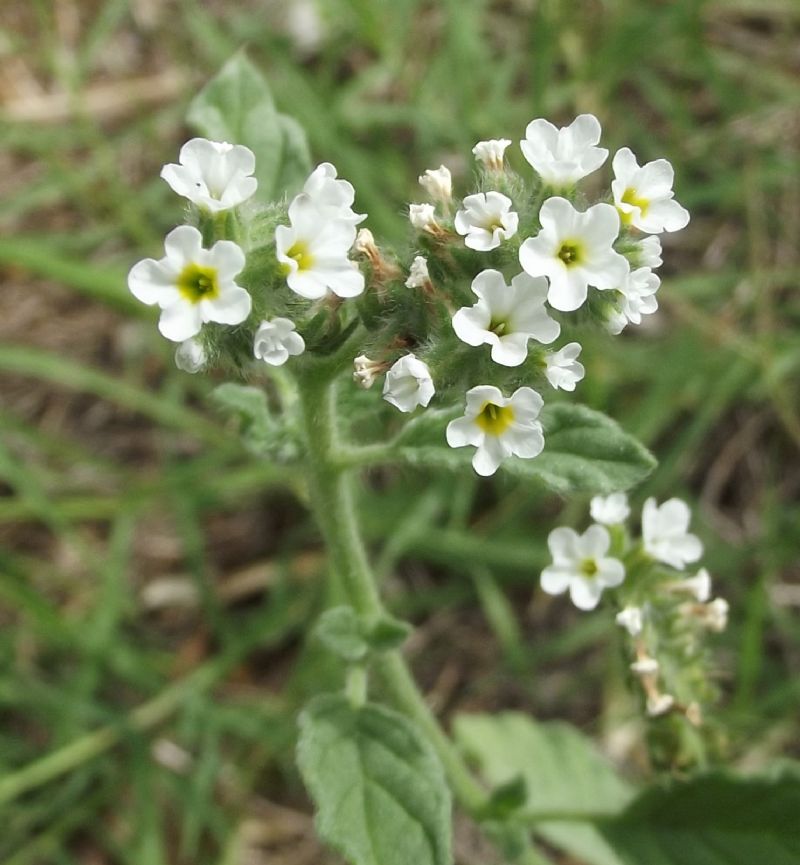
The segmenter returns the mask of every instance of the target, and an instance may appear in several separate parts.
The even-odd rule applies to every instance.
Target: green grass
[[[61,100],[50,119],[22,120],[0,114],[3,168],[0,267],[8,326],[0,353],[0,483],[0,860],[7,863],[238,863],[244,821],[264,821],[261,799],[279,801],[308,830],[305,802],[291,760],[295,713],[306,697],[341,675],[302,634],[325,600],[301,494],[279,466],[254,462],[205,400],[211,384],[178,374],[148,312],[130,299],[123,280],[132,261],[159,253],[163,233],[181,220],[181,208],[157,174],[187,135],[180,118],[196,89],[242,44],[268,75],[279,107],[306,126],[316,160],[332,160],[357,189],[357,206],[376,235],[402,244],[405,201],[421,199],[415,177],[443,160],[466,182],[471,146],[482,137],[518,138],[535,115],[565,121],[584,109],[599,114],[610,149],[629,144],[645,160],[667,155],[676,168],[678,198],[692,210],[692,224],[666,245],[660,326],[618,339],[587,338],[584,351],[589,373],[578,395],[645,440],[662,465],[636,497],[682,495],[692,501],[718,590],[732,602],[732,627],[717,641],[731,758],[766,758],[800,751],[797,609],[774,603],[775,587],[798,580],[799,502],[800,156],[796,46],[800,24],[797,3],[741,0],[609,3],[319,0],[324,34],[314,53],[302,55],[279,25],[282,16],[254,3],[12,2],[0,9],[0,93],[11,99],[20,68]],[[543,560],[543,539],[558,519],[581,521],[584,503],[563,504],[545,495],[518,497],[469,481],[454,495],[450,484],[409,475],[380,492],[365,492],[366,527],[393,610],[422,624],[427,648],[415,658],[423,683],[438,693],[446,666],[455,664],[458,697],[470,705],[523,704],[536,713],[568,717],[598,735],[607,621],[528,604]],[[105,114],[94,96],[100,86],[170,72],[183,76],[177,99],[137,95]],[[145,586],[170,578],[191,591],[192,603],[151,610],[143,602]],[[274,575],[268,587],[232,601],[220,590],[251,568]],[[462,662],[449,635],[489,645],[491,631],[499,648]],[[187,768],[167,767],[152,755],[156,741],[185,752]],[[149,30],[145,7],[163,11]]]

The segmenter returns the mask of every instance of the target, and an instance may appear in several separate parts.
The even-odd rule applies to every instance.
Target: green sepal
[[[363,661],[369,654],[390,651],[399,647],[408,637],[412,630],[410,625],[386,614],[372,621],[364,621],[350,606],[338,606],[325,611],[320,618],[315,630],[315,634],[328,650],[350,663]]]

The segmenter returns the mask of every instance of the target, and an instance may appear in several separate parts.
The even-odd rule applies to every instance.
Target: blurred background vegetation
[[[521,138],[527,121],[540,115],[565,124],[580,110],[600,116],[606,147],[630,146],[644,160],[665,156],[675,164],[677,197],[693,214],[689,228],[666,239],[660,314],[618,339],[598,337],[584,345],[587,374],[577,397],[614,417],[655,451],[661,466],[634,498],[684,496],[692,503],[717,591],[731,601],[731,626],[715,641],[728,755],[737,766],[759,766],[781,754],[800,756],[800,387],[800,7],[795,0],[444,0],[241,0],[3,0],[0,11],[0,678],[0,861],[7,863],[207,863],[293,865],[326,861],[311,832],[310,809],[291,763],[295,714],[309,694],[335,686],[340,674],[303,635],[325,602],[318,536],[280,467],[254,462],[206,399],[214,383],[178,373],[148,311],[129,298],[124,279],[131,262],[160,253],[163,234],[181,220],[180,204],[157,175],[189,135],[182,122],[187,102],[241,45],[267,74],[279,108],[305,125],[316,161],[332,160],[357,189],[357,206],[378,238],[403,243],[405,202],[422,199],[415,177],[446,161],[459,181],[471,172],[470,147],[482,137]],[[647,771],[638,706],[624,693],[623,661],[607,614],[582,615],[535,591],[547,532],[558,522],[585,522],[586,505],[463,478],[424,478],[410,473],[378,475],[364,490],[366,527],[393,611],[419,624],[408,653],[437,713],[511,707],[573,721],[634,776]],[[492,861],[463,825],[456,844],[462,864]]]

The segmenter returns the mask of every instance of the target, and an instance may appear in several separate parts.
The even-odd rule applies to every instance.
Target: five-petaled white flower
[[[619,215],[613,206],[603,203],[596,204],[584,212],[578,212],[565,198],[553,197],[545,201],[538,216],[542,227],[538,235],[524,241],[519,250],[519,260],[524,270],[532,276],[547,276],[550,282],[548,300],[553,307],[562,311],[571,311],[579,308],[586,299],[590,285],[600,289],[618,288],[629,270],[629,264],[623,256],[613,250],[612,245],[619,232]]]
[[[463,199],[463,208],[457,211],[454,222],[455,229],[461,235],[465,236],[465,246],[478,251],[488,251],[499,247],[502,241],[511,237],[516,233],[518,226],[518,214],[511,210],[513,203],[509,197],[495,191],[484,193],[476,193]]]
[[[252,303],[249,293],[235,283],[234,278],[245,266],[245,255],[239,246],[231,241],[220,240],[209,249],[202,248],[202,236],[196,228],[189,226],[180,226],[169,233],[165,239],[165,257],[159,260],[145,259],[134,265],[128,276],[129,289],[136,298],[147,305],[158,305],[162,310],[158,326],[163,336],[174,342],[182,342],[196,335],[204,323],[211,322],[233,325],[243,322],[250,314]]]
[[[472,152],[477,160],[481,162],[487,170],[497,172],[502,171],[504,166],[504,154],[511,141],[507,139],[493,139],[479,142],[473,147]]]
[[[642,316],[654,313],[658,308],[656,293],[660,285],[660,277],[647,267],[640,267],[628,274],[618,288],[620,295],[620,305],[619,314],[614,316],[609,323],[609,329],[611,333],[619,333],[628,323],[641,324]]]
[[[615,154],[612,164],[615,177],[611,185],[615,203],[625,224],[630,224],[644,232],[651,234],[666,231],[671,232],[684,228],[690,220],[688,211],[674,200],[672,187],[674,178],[673,168],[666,159],[658,159],[640,167],[630,148],[623,148]]]
[[[402,412],[410,412],[419,406],[426,407],[434,394],[435,390],[430,371],[427,365],[413,354],[408,354],[397,360],[386,373],[383,390],[383,398]]]
[[[448,446],[455,448],[471,445],[477,448],[472,460],[473,469],[481,476],[493,475],[503,460],[511,454],[525,459],[536,457],[545,446],[541,424],[537,419],[543,404],[541,396],[530,387],[520,387],[507,399],[496,386],[481,385],[470,389],[466,395],[466,407],[464,416],[451,421],[447,426],[446,435]]]
[[[194,338],[190,338],[182,342],[177,348],[175,352],[175,363],[177,368],[191,374],[195,374],[203,370],[207,362],[207,356],[204,348],[201,342]]]
[[[679,570],[683,570],[686,564],[697,561],[701,557],[703,548],[701,541],[694,535],[688,532],[691,513],[687,503],[677,498],[673,498],[658,506],[654,498],[648,498],[644,505],[642,516],[642,533],[644,548],[652,557]]]
[[[330,163],[321,163],[311,173],[305,183],[302,191],[309,196],[314,204],[326,217],[340,220],[355,225],[366,219],[366,214],[355,213],[352,208],[355,197],[354,187],[347,180],[337,179],[337,169]]]
[[[615,525],[623,523],[631,513],[626,494],[622,492],[617,492],[606,496],[597,495],[592,498],[590,504],[590,515],[596,522],[606,525]]]
[[[427,169],[424,174],[419,176],[418,180],[420,184],[430,197],[436,201],[440,201],[445,205],[449,203],[452,197],[452,178],[451,173],[446,166],[442,165],[437,169]]]
[[[256,358],[272,366],[281,366],[292,356],[300,355],[305,349],[305,343],[301,335],[297,333],[295,323],[289,319],[282,317],[277,317],[271,320],[262,321],[254,337],[253,351]]]
[[[179,155],[179,164],[168,164],[163,166],[161,176],[176,193],[190,200],[199,207],[212,212],[217,212],[233,208],[250,198],[257,188],[257,180],[252,175],[255,169],[255,156],[249,148],[224,142],[216,142],[201,138],[196,138],[184,143]]]
[[[526,139],[520,143],[523,154],[528,162],[546,183],[556,188],[568,188],[601,166],[608,156],[608,150],[596,146],[600,140],[601,128],[597,118],[589,114],[581,114],[568,126],[559,129],[545,119],[535,119],[526,128]]]
[[[364,289],[364,276],[347,256],[356,236],[356,228],[351,221],[334,217],[317,207],[308,193],[301,193],[294,198],[287,210],[291,226],[277,226],[275,232],[277,259],[283,266],[289,288],[297,294],[308,299],[320,299],[330,290],[339,297],[348,298],[360,295]]]
[[[547,594],[558,595],[568,590],[572,601],[580,610],[590,610],[596,607],[604,589],[621,585],[625,576],[625,570],[621,561],[607,556],[610,545],[610,537],[606,528],[596,524],[591,526],[581,535],[567,527],[559,527],[550,532],[547,542],[554,562],[541,573],[541,587]]]
[[[491,358],[497,363],[508,367],[521,365],[527,357],[527,343],[530,338],[546,344],[557,338],[560,332],[560,325],[548,315],[545,305],[548,284],[544,278],[533,278],[524,273],[514,276],[509,287],[500,271],[488,269],[478,274],[472,282],[472,291],[480,298],[474,306],[460,308],[453,317],[452,323],[457,336],[464,342],[473,346],[491,344]]]
[[[558,351],[550,354],[545,359],[545,375],[552,388],[568,391],[574,391],[578,382],[584,378],[585,368],[577,359],[581,352],[582,348],[578,342],[571,342]]]

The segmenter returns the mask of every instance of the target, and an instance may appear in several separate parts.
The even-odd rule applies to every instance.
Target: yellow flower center
[[[631,206],[639,208],[640,212],[643,217],[645,217],[650,204],[650,200],[639,196],[636,189],[629,187],[624,192],[620,201]],[[618,208],[621,219],[624,224],[630,224],[632,217],[632,213]]]
[[[211,266],[194,263],[188,263],[179,275],[177,281],[177,286],[182,295],[194,305],[205,299],[214,299],[220,294],[217,269]]]
[[[580,570],[581,574],[588,578],[592,578],[596,576],[599,570],[595,558],[585,558],[580,565]]]
[[[577,241],[571,240],[564,240],[556,255],[568,268],[580,264],[583,258],[583,250],[581,246]]]
[[[485,402],[476,418],[476,422],[483,431],[491,435],[499,436],[510,426],[514,419],[514,412],[511,406],[499,406],[490,402]]]
[[[286,253],[287,257],[294,259],[297,263],[299,271],[306,271],[312,269],[314,264],[314,258],[309,249],[308,245],[305,241],[297,240]]]

